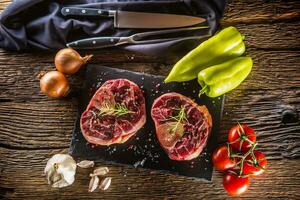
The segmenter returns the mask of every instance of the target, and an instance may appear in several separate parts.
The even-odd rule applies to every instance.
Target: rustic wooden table
[[[54,70],[53,63],[54,54],[36,52],[26,53],[19,53],[0,50],[0,198],[11,199],[165,199],[181,198],[192,199],[229,199],[222,187],[222,175],[218,172],[214,172],[212,183],[205,183],[171,175],[150,172],[145,170],[109,165],[113,179],[112,184],[108,191],[103,192],[87,193],[89,171],[80,169],[76,177],[76,182],[70,187],[62,189],[53,189],[47,185],[43,172],[47,159],[54,154],[68,151],[73,126],[76,115],[77,101],[75,96],[59,100],[50,99],[39,93],[39,82],[36,76],[41,70]],[[300,124],[299,120],[300,100],[300,2],[296,0],[286,1],[248,1],[232,0],[228,5],[222,22],[223,26],[234,25],[246,36],[247,50],[254,60],[254,67],[252,73],[242,85],[227,95],[220,135],[220,142],[224,141],[224,136],[230,127],[237,121],[250,124],[257,131],[259,144],[259,148],[266,153],[269,160],[269,168],[264,175],[251,183],[250,191],[242,196],[241,199],[300,199]],[[96,52],[92,63],[156,74],[165,74],[170,70],[172,63],[164,60],[117,50],[110,51],[106,50]],[[11,0],[1,0],[0,8],[4,9]],[[105,163],[96,163],[101,166]]]

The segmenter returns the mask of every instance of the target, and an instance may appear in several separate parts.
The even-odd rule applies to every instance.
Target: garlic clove
[[[91,192],[95,191],[97,188],[99,184],[100,179],[99,178],[98,176],[92,176],[91,181],[90,179],[89,187],[88,191]]]
[[[72,184],[73,183],[75,179],[76,167],[76,163],[72,157],[70,155],[66,154],[57,154],[48,160],[48,161],[44,170],[48,183],[49,184],[53,187],[57,187],[62,188],[60,187],[65,187]]]
[[[104,191],[108,189],[110,186],[112,178],[110,177],[106,177],[108,178],[103,179],[100,184],[99,189],[104,190]]]
[[[106,175],[109,171],[110,170],[106,167],[99,167],[95,169],[94,168],[93,174],[98,176],[102,176]]]
[[[77,164],[78,167],[83,168],[89,168],[94,167],[94,161],[86,160],[84,160],[78,163]]]

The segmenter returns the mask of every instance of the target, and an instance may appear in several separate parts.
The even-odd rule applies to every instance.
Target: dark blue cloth
[[[11,50],[26,50],[37,49],[52,50],[64,48],[67,42],[79,39],[98,36],[127,36],[137,32],[148,31],[150,30],[124,29],[114,29],[113,24],[113,19],[109,18],[90,19],[84,18],[73,18],[65,17],[59,12],[63,6],[72,6],[119,10],[149,12],[153,12],[179,14],[199,16],[207,17],[210,28],[210,33],[214,33],[218,28],[218,22],[222,16],[226,4],[226,0],[17,0],[10,4],[0,15],[0,47]],[[120,47],[129,50],[154,55],[173,54],[179,51],[189,50],[195,47],[199,42],[197,38],[192,40],[179,40],[168,42],[154,44],[132,45],[128,45]],[[204,32],[197,32],[189,33],[195,35],[200,35]]]

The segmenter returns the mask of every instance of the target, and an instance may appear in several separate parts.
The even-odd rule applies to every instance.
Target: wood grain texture
[[[0,148],[0,154],[8,158],[0,163],[1,173],[0,185],[1,185],[3,194],[8,198],[21,199],[30,199],[38,197],[45,199],[116,199],[120,198],[125,199],[161,199],[165,197],[169,199],[180,199],[184,198],[193,199],[228,199],[222,188],[222,174],[215,171],[213,183],[205,183],[172,175],[166,175],[142,169],[134,169],[130,168],[106,165],[97,162],[97,166],[109,166],[110,171],[108,175],[113,177],[111,186],[107,192],[98,191],[94,193],[87,193],[89,178],[89,174],[93,169],[77,169],[76,180],[73,186],[57,190],[49,187],[46,182],[43,174],[43,170],[48,158],[55,153],[59,153],[66,152],[66,150],[9,150],[4,148]],[[296,160],[280,160],[278,161],[269,161],[270,167],[264,176],[252,181],[250,191],[241,197],[244,199],[253,199],[255,196],[269,198],[296,199],[300,197],[298,193],[300,180],[300,166]],[[286,166],[293,166],[293,176],[290,175],[290,169]]]
[[[11,0],[1,0],[0,5],[0,11],[4,10],[11,2]]]
[[[228,94],[224,110],[224,117],[222,130],[224,134],[236,121],[250,123],[259,133],[260,146],[270,158],[295,157],[299,156],[300,149],[299,136],[300,129],[299,122],[286,124],[282,123],[283,113],[287,110],[291,110],[299,115],[300,105],[300,72],[297,67],[300,62],[300,52],[276,51],[276,57],[272,56],[273,52],[249,49],[248,54],[252,56],[255,64],[252,72],[247,80],[238,88]],[[59,100],[52,100],[39,93],[39,82],[35,75],[39,72],[40,68],[31,68],[27,66],[21,66],[17,65],[13,67],[0,68],[0,74],[6,77],[13,77],[18,78],[17,82],[13,81],[7,85],[2,86],[8,89],[2,93],[4,99],[9,99],[12,101],[0,103],[0,134],[0,145],[12,148],[24,148],[28,149],[47,148],[58,148],[67,146],[71,136],[71,132],[76,115],[77,103],[75,97]],[[125,63],[127,64],[110,63],[112,67],[117,67],[142,72],[154,74],[166,74],[172,66],[170,65],[159,64],[154,67],[153,63]],[[23,79],[19,79],[18,72],[22,74]],[[291,73],[295,76],[291,80]],[[49,139],[44,140],[45,136]]]
[[[244,1],[237,0],[233,0],[228,3],[224,17],[222,23],[227,25],[244,24],[260,24],[269,23],[267,24],[274,23],[284,21],[284,22],[289,21],[295,21],[299,20],[300,16],[299,9],[300,9],[300,5],[299,1],[295,0],[288,1],[276,0],[259,0],[255,1],[251,0],[242,0]]]
[[[79,169],[76,177],[77,181],[70,187],[62,189],[53,189],[48,186],[43,175],[43,169],[49,157],[56,153],[67,152],[71,136],[73,125],[77,112],[77,103],[76,96],[81,83],[80,73],[74,77],[70,79],[74,90],[68,98],[59,100],[47,98],[39,92],[39,82],[36,77],[40,70],[54,70],[53,64],[54,52],[27,52],[19,53],[0,50],[0,198],[9,199],[180,199],[230,199],[222,188],[222,174],[214,172],[213,183],[205,183],[180,177],[139,169],[109,165],[110,175],[113,179],[112,185],[109,190],[105,192],[87,193],[89,170]],[[300,38],[299,33],[300,5],[299,1],[269,1],[231,0],[227,7],[222,26],[235,25],[246,36],[247,52],[254,60],[254,66],[250,75],[242,85],[227,95],[219,140],[221,144],[226,138],[226,134],[229,128],[238,121],[242,123],[248,123],[258,132],[259,149],[266,153],[269,160],[269,167],[264,176],[252,181],[250,191],[239,199],[300,199],[298,192],[300,188],[300,121]],[[173,65],[174,61],[118,50],[103,50],[101,51],[81,51],[82,54],[93,53],[94,57],[91,63],[153,74],[166,75]],[[4,9],[10,1],[0,1],[0,10]]]

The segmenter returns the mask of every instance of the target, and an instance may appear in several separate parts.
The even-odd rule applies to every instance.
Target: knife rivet
[[[111,42],[114,42],[114,39],[110,39]]]
[[[94,44],[96,44],[96,41],[91,42]]]
[[[98,10],[98,14],[102,14],[102,11],[100,10]]]
[[[70,10],[68,9],[66,9],[66,12],[70,12]]]
[[[86,10],[82,10],[82,13],[86,13]]]

